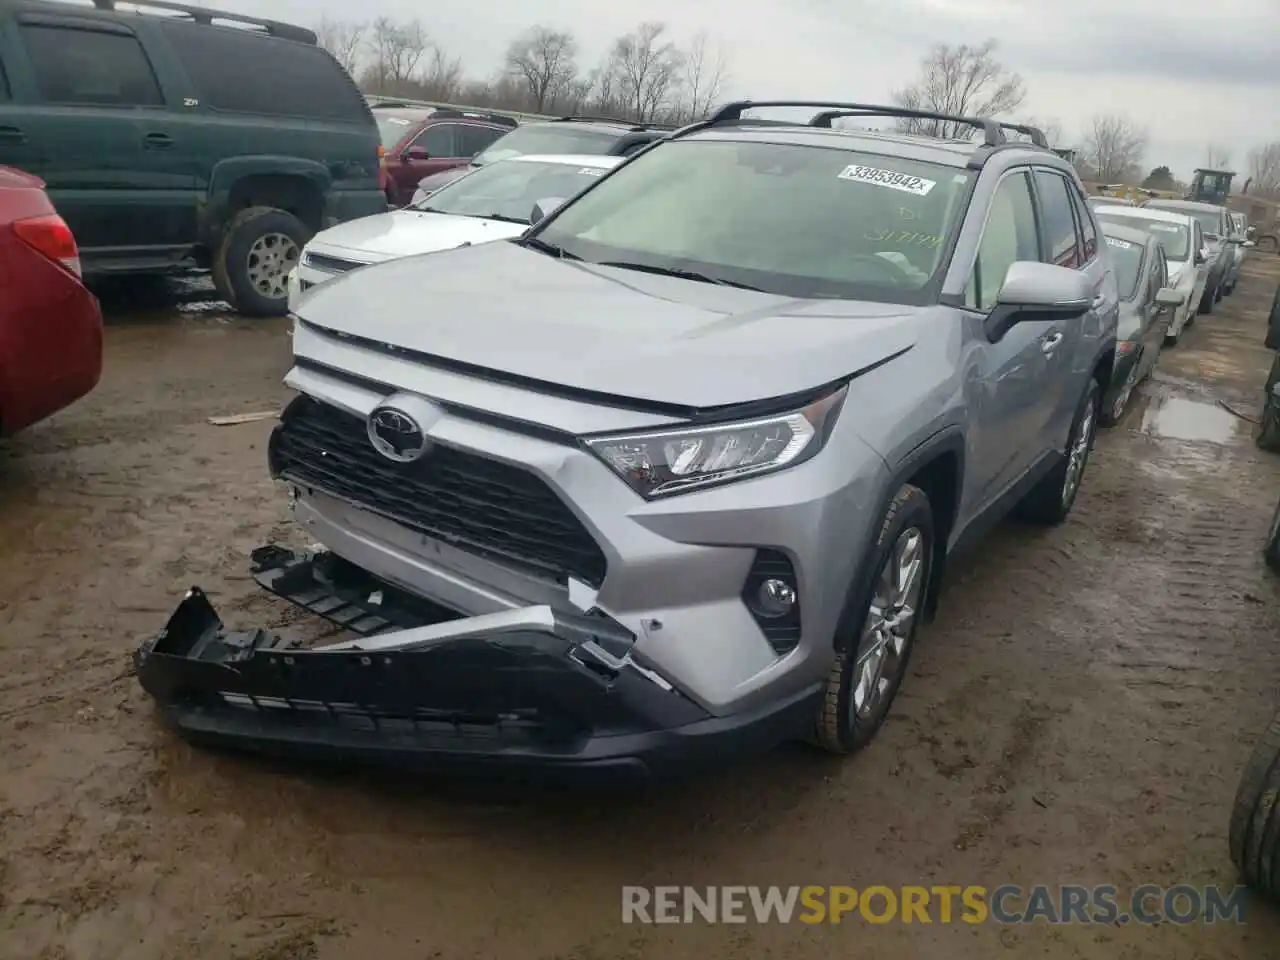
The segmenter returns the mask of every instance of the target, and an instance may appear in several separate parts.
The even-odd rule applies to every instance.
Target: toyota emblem
[[[384,406],[376,409],[370,414],[367,424],[368,436],[375,449],[386,458],[399,463],[410,463],[422,457],[431,445],[423,430],[415,420],[404,412],[394,408]]]

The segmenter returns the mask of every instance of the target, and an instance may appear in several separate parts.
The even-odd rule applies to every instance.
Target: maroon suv
[[[476,154],[518,125],[513,118],[498,115],[441,108],[388,105],[379,104],[372,107],[380,133],[385,154],[387,202],[397,208],[409,202],[420,180],[429,175],[464,165]]]

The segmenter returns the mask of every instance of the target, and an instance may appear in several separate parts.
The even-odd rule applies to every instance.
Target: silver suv
[[[318,545],[308,553],[264,546],[252,558],[263,586],[355,631],[358,638],[302,651],[267,631],[228,632],[198,589],[136,657],[141,680],[187,735],[284,752],[615,767],[650,772],[808,734],[829,751],[851,753],[875,736],[903,679],[921,618],[930,614],[945,563],[1015,506],[1031,521],[1061,523],[1078,494],[1114,357],[1118,295],[1111,262],[1077,176],[1030,127],[1031,142],[1007,140],[1007,124],[947,117],[980,133],[977,143],[832,128],[836,116],[914,116],[898,109],[851,104],[741,102],[646,148],[566,204],[547,197],[541,218],[522,238],[362,267],[308,295],[298,307],[290,385],[299,392],[271,437],[270,470],[291,487],[295,519]],[[751,120],[745,112],[767,106],[823,110],[810,121]]]

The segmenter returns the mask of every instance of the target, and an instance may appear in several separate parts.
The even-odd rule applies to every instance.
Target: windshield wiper
[[[567,252],[562,248],[554,244],[542,240],[536,237],[527,237],[520,241],[521,244],[530,248],[562,259],[577,260],[581,260],[581,257]]]
[[[763,292],[760,288],[746,284],[722,278],[714,277],[694,271],[677,268],[653,266],[644,264],[618,261],[606,261],[597,264],[603,266],[634,270],[647,273],[678,278],[747,290],[758,292]]]
[[[481,215],[470,215],[477,218],[524,225],[527,226],[530,221],[495,213]]]

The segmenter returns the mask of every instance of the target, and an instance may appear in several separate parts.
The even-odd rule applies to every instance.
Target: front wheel
[[[1216,288],[1209,288],[1207,287],[1203,295],[1197,312],[1201,314],[1211,314],[1218,297]]]
[[[1096,380],[1090,378],[1089,384],[1080,403],[1069,434],[1065,452],[1059,463],[1034,486],[1018,505],[1017,512],[1024,520],[1054,526],[1064,521],[1070,512],[1081,485],[1096,434],[1101,394]]]
[[[1143,357],[1139,354],[1134,359],[1123,384],[1113,388],[1105,396],[1101,405],[1099,414],[1102,427],[1115,427],[1124,416],[1133,391],[1137,385]]]
[[[301,251],[312,235],[301,221],[286,211],[268,207],[252,207],[238,212],[227,225],[213,265],[215,285],[237,311],[249,316],[281,316],[288,312],[288,275],[298,263]]]
[[[872,578],[868,587],[842,618],[837,637],[837,656],[826,682],[825,696],[815,724],[814,737],[820,747],[834,754],[850,754],[869,744],[881,727],[905,675],[926,598],[933,559],[935,530],[931,505],[923,490],[905,484],[892,499],[880,526],[871,559]]]
[[[1267,896],[1280,899],[1280,715],[1276,715],[1254,750],[1240,781],[1232,811],[1229,833],[1229,845],[1232,859],[1245,882]]]
[[[1264,560],[1272,572],[1280,573],[1280,504],[1278,504],[1273,516],[1267,539],[1263,549]]]
[[[1277,396],[1277,388],[1273,386],[1268,390],[1262,414],[1259,433],[1255,443],[1260,449],[1270,452],[1280,452],[1280,396]],[[1276,365],[1280,365],[1280,356],[1273,367],[1273,373]]]

